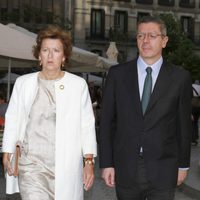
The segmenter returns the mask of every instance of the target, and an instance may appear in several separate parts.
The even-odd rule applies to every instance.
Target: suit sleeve
[[[179,168],[185,168],[189,167],[190,163],[190,158],[191,138],[192,131],[191,120],[191,92],[192,94],[191,87],[191,83],[192,85],[191,79],[189,73],[185,75],[185,78],[182,85],[180,98],[179,103],[179,112],[178,117],[179,121],[178,130],[178,134],[179,154]]]
[[[113,158],[113,138],[115,133],[116,127],[116,101],[115,96],[116,98],[115,91],[115,85],[114,72],[113,67],[112,67],[109,72],[106,80],[106,84],[104,89],[103,92],[103,96],[101,112],[100,128],[99,141],[100,164],[100,168],[114,167]]]

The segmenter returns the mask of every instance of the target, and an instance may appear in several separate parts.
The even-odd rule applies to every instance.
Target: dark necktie
[[[152,74],[152,69],[151,67],[147,67],[146,70],[147,73],[144,84],[142,98],[142,108],[143,114],[144,114],[148,105],[151,94],[152,88],[152,79],[151,72]]]

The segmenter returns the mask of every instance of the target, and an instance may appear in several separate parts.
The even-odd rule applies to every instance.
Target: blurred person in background
[[[199,129],[198,122],[200,114],[200,85],[199,80],[196,80],[192,85],[193,93],[193,97],[198,99],[196,99],[199,103],[198,102],[195,106],[193,103],[192,108],[192,120],[193,124],[192,141],[192,145],[196,146],[198,144],[199,134]]]
[[[4,92],[2,91],[0,91],[0,117],[5,118],[5,114],[8,106],[8,103],[6,101],[6,96]]]

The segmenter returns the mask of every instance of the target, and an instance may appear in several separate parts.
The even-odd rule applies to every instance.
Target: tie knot
[[[146,70],[147,74],[151,74],[152,72],[152,68],[151,67],[147,67]]]

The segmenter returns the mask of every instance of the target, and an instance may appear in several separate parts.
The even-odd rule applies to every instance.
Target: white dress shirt
[[[163,58],[162,57],[152,65],[148,65],[139,55],[137,62],[138,81],[139,86],[140,98],[141,100],[142,96],[143,90],[145,78],[146,78],[146,69],[147,67],[151,67],[152,69],[152,74],[151,72],[152,78],[152,92],[155,85],[160,69],[163,62]]]

